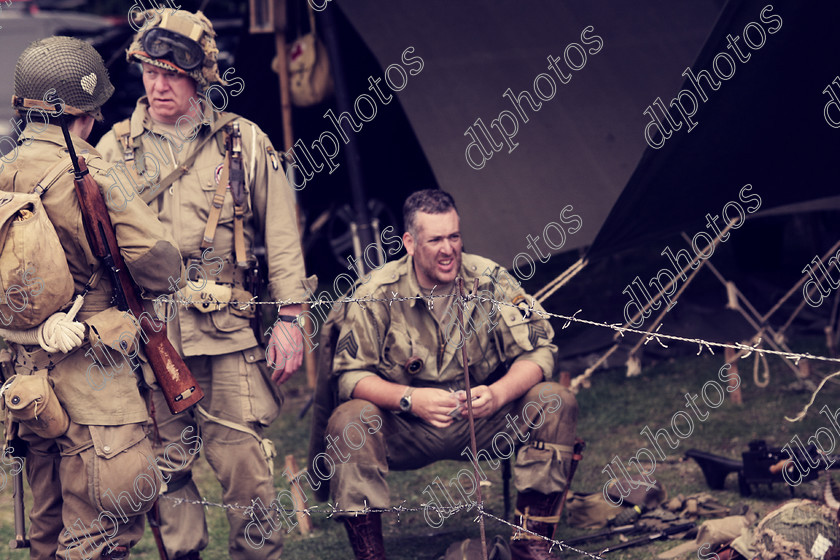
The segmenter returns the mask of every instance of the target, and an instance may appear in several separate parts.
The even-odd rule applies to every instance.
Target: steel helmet
[[[47,92],[52,89],[56,91],[49,99],[60,99],[64,104],[64,112],[73,115],[89,114],[99,121],[103,120],[100,108],[110,97],[114,91],[101,56],[91,45],[78,39],[64,36],[53,36],[32,43],[20,56],[15,67],[13,105],[21,111],[32,107],[53,110],[52,106],[45,103]]]
[[[216,34],[209,19],[200,11],[193,13],[181,10],[163,10],[162,15],[153,9],[136,15],[137,19],[143,18],[146,20],[142,28],[135,36],[127,52],[127,60],[143,62],[168,70],[187,75],[193,78],[201,91],[214,83],[227,85],[219,75],[217,60],[218,51],[215,40]]]

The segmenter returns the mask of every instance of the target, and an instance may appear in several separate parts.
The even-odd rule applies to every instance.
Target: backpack
[[[72,299],[74,292],[74,283],[63,248],[53,225],[41,201],[41,196],[72,166],[68,160],[62,159],[53,165],[31,193],[0,192],[0,327],[16,330],[23,330],[35,327],[66,305]]]

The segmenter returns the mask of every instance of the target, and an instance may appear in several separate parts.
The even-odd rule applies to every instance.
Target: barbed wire
[[[395,303],[423,300],[432,310],[435,299],[453,298],[460,301],[462,305],[475,300],[481,303],[489,303],[498,308],[510,307],[527,317],[532,313],[544,318],[553,318],[565,321],[560,329],[566,329],[573,323],[609,329],[620,334],[637,334],[646,338],[645,343],[655,341],[667,349],[662,340],[698,344],[698,355],[706,348],[714,356],[714,348],[728,348],[746,352],[741,358],[746,358],[753,353],[775,355],[792,360],[798,364],[801,359],[840,363],[840,359],[806,353],[786,352],[760,348],[761,338],[753,345],[738,343],[725,343],[670,334],[661,332],[662,324],[653,332],[613,323],[600,322],[579,317],[580,309],[570,316],[546,311],[536,306],[533,298],[529,304],[522,302],[515,304],[475,294],[460,295],[455,294],[404,296],[392,290],[390,298],[377,298],[370,295],[361,298],[345,297],[334,300],[304,300],[260,301],[255,298],[247,302],[230,302],[236,304],[270,305],[279,307],[308,304],[312,310],[322,306],[353,303],[363,306],[369,303],[387,303],[390,308]],[[511,528],[515,535],[526,533],[549,543],[550,552],[556,547],[563,551],[598,560],[604,560],[602,556],[567,545],[562,541],[543,536],[484,510],[478,503],[465,504],[449,507],[440,507],[435,504],[408,505],[405,499],[399,505],[386,508],[343,509],[336,504],[330,503],[298,509],[283,509],[273,501],[266,508],[284,516],[303,514],[308,516],[323,515],[326,520],[339,515],[364,515],[374,513],[395,514],[399,523],[401,514],[431,511],[438,512],[445,519],[456,513],[475,510],[474,523],[483,516]],[[247,517],[255,512],[255,504],[245,505],[220,504],[207,499],[195,500],[161,495],[162,499],[172,501],[174,505],[188,504],[240,511]],[[176,304],[184,307],[202,304],[189,298],[169,298],[159,297],[156,301]],[[211,305],[225,305],[217,302],[210,302]]]
[[[562,541],[541,535],[506,520],[486,511],[477,503],[465,504],[449,507],[440,507],[435,504],[421,504],[415,507],[406,505],[408,500],[403,500],[399,505],[386,508],[373,508],[365,506],[362,510],[348,510],[342,509],[335,504],[329,502],[322,506],[317,505],[301,509],[294,509],[288,510],[282,509],[272,501],[265,509],[271,509],[284,516],[296,515],[301,513],[311,517],[315,514],[325,514],[325,519],[330,519],[337,515],[364,515],[376,513],[387,514],[396,514],[398,524],[402,513],[433,511],[440,513],[444,519],[462,511],[476,510],[476,516],[472,522],[477,522],[479,516],[484,516],[509,527],[514,531],[514,535],[525,533],[550,543],[549,551],[553,550],[555,546],[564,551],[568,551],[596,560],[606,560],[597,554],[579,549],[566,544]],[[226,510],[242,510],[245,516],[249,516],[255,512],[255,505],[244,506],[216,503],[203,498],[199,500],[171,497],[164,494],[159,497],[171,501],[175,505],[188,504],[220,508]]]
[[[714,356],[714,348],[732,349],[747,352],[740,358],[745,359],[754,353],[766,355],[773,355],[792,360],[796,366],[803,359],[826,362],[840,363],[840,359],[808,353],[787,352],[759,347],[762,339],[760,338],[752,345],[740,343],[726,343],[665,333],[661,332],[661,323],[654,332],[625,326],[620,323],[607,323],[576,317],[583,310],[579,309],[572,316],[546,311],[535,306],[535,301],[532,297],[530,305],[523,302],[515,304],[475,294],[468,294],[462,297],[457,294],[404,296],[392,291],[392,298],[375,298],[369,295],[361,298],[344,297],[334,300],[306,300],[258,301],[256,297],[247,302],[230,302],[245,304],[284,306],[309,304],[312,309],[325,305],[355,303],[362,306],[367,303],[388,303],[390,308],[392,304],[416,300],[427,301],[431,309],[434,299],[453,298],[461,300],[465,303],[475,300],[491,303],[495,306],[511,307],[520,312],[536,314],[544,318],[555,318],[565,321],[561,329],[565,329],[574,323],[610,329],[623,337],[628,333],[646,337],[645,344],[654,340],[663,347],[668,348],[662,341],[667,340],[698,345],[697,355],[701,354],[705,347]],[[160,296],[157,301],[177,304],[185,306],[198,304],[190,298],[169,298]],[[224,305],[216,302],[211,305]]]

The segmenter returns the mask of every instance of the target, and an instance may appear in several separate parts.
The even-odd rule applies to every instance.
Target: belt
[[[16,354],[16,364],[33,372],[40,370],[51,370],[62,361],[77,351],[90,346],[86,340],[80,347],[66,354],[61,352],[51,353],[37,346],[16,344],[18,350]]]
[[[220,271],[217,264],[209,265],[204,263],[200,258],[191,257],[185,259],[184,263],[187,270],[187,276],[189,281],[196,283],[200,283],[202,279],[200,273],[204,272],[204,278],[222,284],[231,284],[237,286],[244,286],[247,275],[249,269],[240,268],[233,263],[226,260]]]

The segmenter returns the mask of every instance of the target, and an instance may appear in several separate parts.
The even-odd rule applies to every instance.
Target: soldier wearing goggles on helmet
[[[257,498],[267,505],[274,497],[272,462],[273,445],[261,432],[278,416],[281,399],[278,387],[301,365],[304,346],[300,329],[291,324],[301,312],[299,304],[281,307],[272,334],[273,343],[265,353],[248,325],[256,306],[250,302],[259,292],[246,283],[254,257],[252,247],[257,237],[265,240],[269,297],[275,301],[303,301],[306,281],[295,214],[294,197],[270,140],[256,124],[231,113],[215,111],[204,92],[225,83],[219,75],[214,27],[202,13],[165,10],[141,14],[147,21],[126,52],[128,60],[142,63],[146,96],[139,99],[131,118],[116,125],[97,146],[110,160],[124,160],[137,180],[141,195],[173,232],[194,283],[180,286],[183,297],[205,304],[167,310],[169,336],[207,395],[197,409],[171,417],[159,391],[154,396],[157,424],[162,440],[158,456],[187,429],[199,425],[205,455],[223,488],[230,526],[229,553],[231,558],[278,558],[282,549],[282,532],[274,532],[259,550],[252,549],[245,537],[246,526],[251,520],[240,513]],[[160,503],[163,540],[171,559],[197,558],[209,540],[202,506],[163,499]],[[166,495],[198,502],[202,499],[186,466],[173,473]],[[264,525],[270,522],[255,512],[253,517]]]

